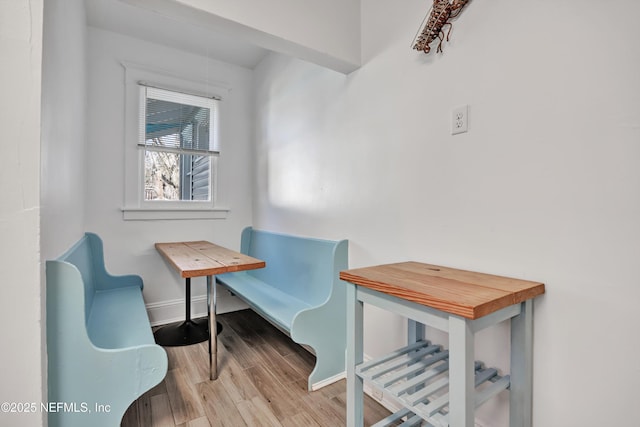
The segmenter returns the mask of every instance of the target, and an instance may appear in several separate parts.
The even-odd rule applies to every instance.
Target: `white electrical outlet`
[[[468,115],[469,111],[468,104],[460,107],[454,108],[452,111],[452,121],[451,134],[453,135],[466,132],[468,131]]]

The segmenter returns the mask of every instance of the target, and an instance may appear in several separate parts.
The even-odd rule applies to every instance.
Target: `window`
[[[214,156],[218,154],[217,145],[217,101],[218,100],[140,85],[140,149],[144,150],[143,162],[144,178],[144,202],[163,201],[201,201],[208,202],[212,200],[212,186]]]
[[[217,172],[221,139],[219,135],[225,131],[223,124],[227,113],[221,97],[230,96],[231,88],[220,82],[197,78],[188,69],[176,73],[127,62],[121,62],[125,72],[124,137],[124,203],[122,208],[123,220],[225,219],[230,209],[217,206]]]

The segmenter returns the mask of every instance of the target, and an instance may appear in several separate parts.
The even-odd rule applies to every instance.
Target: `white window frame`
[[[202,97],[222,99],[229,89],[214,83],[189,80],[161,71],[130,63],[122,63],[125,70],[125,124],[124,205],[122,209],[124,220],[194,219],[226,219],[229,210],[216,205],[217,183],[217,169],[218,157],[212,155],[209,187],[210,195],[209,201],[148,201],[144,199],[144,163],[145,149],[139,146],[141,127],[141,111],[145,97],[141,96],[140,87],[141,83],[170,91],[196,95]],[[219,104],[216,118],[223,117],[223,107]]]
[[[139,104],[140,108],[139,117],[139,149],[144,152],[140,169],[142,175],[141,180],[144,187],[146,168],[146,152],[150,150],[147,141],[147,113],[146,108],[148,99],[154,99],[209,109],[210,119],[210,128],[208,144],[208,150],[196,152],[188,149],[177,148],[150,148],[154,151],[175,153],[179,155],[198,155],[207,156],[209,160],[207,191],[207,201],[197,200],[186,200],[174,201],[146,200],[146,187],[144,191],[142,205],[148,208],[162,207],[167,208],[186,205],[210,207],[211,201],[215,201],[215,175],[219,151],[218,146],[218,102],[217,98],[206,97],[154,87],[141,82],[139,86],[140,98]],[[181,181],[181,187],[185,184]],[[181,178],[184,174],[180,172]]]

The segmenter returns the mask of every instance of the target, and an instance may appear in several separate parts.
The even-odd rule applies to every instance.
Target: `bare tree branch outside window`
[[[180,200],[180,155],[175,153],[168,152],[147,150],[145,153],[145,200]],[[153,145],[158,146],[163,146],[161,138],[153,138]]]

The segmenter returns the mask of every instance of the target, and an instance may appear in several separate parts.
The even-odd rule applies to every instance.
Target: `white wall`
[[[90,165],[86,178],[86,230],[98,233],[104,240],[107,269],[114,274],[134,273],[141,275],[145,283],[144,296],[154,323],[184,318],[184,282],[155,250],[153,243],[188,240],[207,240],[239,250],[241,229],[251,224],[252,162],[251,137],[253,132],[252,85],[252,74],[251,70],[95,28],[89,28],[88,131],[86,161]],[[230,89],[222,101],[221,155],[218,160],[218,205],[231,209],[226,220],[192,220],[124,221],[121,209],[124,205],[124,158],[125,94],[123,61],[130,62],[189,80],[211,82],[212,86],[220,84]],[[194,306],[194,312],[206,313],[203,297],[206,291],[204,278],[193,279],[192,297],[200,302]],[[219,305],[220,313],[234,307],[237,302],[221,292]]]
[[[43,51],[43,77],[41,167],[41,190],[42,216],[41,247],[43,260],[56,258],[83,236],[84,228],[85,176],[86,112],[86,43],[87,35],[84,2],[80,0],[54,0],[46,2]]]
[[[46,260],[56,258],[81,237],[84,231],[84,203],[85,189],[83,177],[85,173],[84,158],[86,111],[86,59],[85,48],[86,32],[84,2],[80,0],[47,0],[44,9],[44,18],[42,64],[42,110],[40,156],[40,199],[41,207],[40,230],[40,253],[43,288],[42,305],[42,317],[46,318],[46,306],[44,264]],[[46,378],[43,382],[43,396],[34,402],[47,402]],[[46,348],[46,325],[42,329],[43,349]],[[43,372],[46,373],[47,357],[42,353]],[[40,414],[46,419],[47,414]]]
[[[254,203],[254,225],[261,228],[328,238],[349,238],[351,268],[410,259],[545,282],[548,292],[535,302],[534,426],[635,426],[637,385],[640,381],[636,355],[640,349],[635,305],[640,297],[637,268],[640,249],[640,167],[640,78],[640,29],[633,18],[640,13],[640,5],[631,1],[512,2],[505,0],[473,1],[454,24],[450,42],[444,44],[444,55],[413,52],[409,46],[430,2],[412,0],[399,7],[394,2],[362,1],[363,67],[347,76],[274,53],[256,68],[256,197]],[[403,321],[378,310],[366,310],[365,352],[373,357],[404,341]],[[476,358],[508,371],[508,324],[479,334]],[[507,392],[478,412],[478,420],[483,426],[507,426]],[[470,104],[469,133],[450,136],[451,109],[462,104]],[[615,23],[606,18],[617,9]]]
[[[0,190],[2,197],[0,204],[0,310],[0,323],[2,327],[2,353],[0,367],[0,402],[41,402],[43,394],[42,370],[44,362],[42,357],[43,339],[41,323],[41,280],[39,251],[40,237],[40,172],[40,119],[43,4],[42,0],[33,0],[26,2],[0,2],[0,56],[2,64],[0,68],[0,121],[3,131],[0,147]],[[23,414],[12,414],[0,411],[0,425],[38,426],[43,422],[41,413]]]
[[[174,18],[179,18],[203,27],[213,27],[222,32],[265,48],[299,57],[344,72],[351,72],[360,65],[361,52],[360,37],[360,0],[326,0],[321,2],[308,0],[270,0],[233,2],[217,0],[122,0],[128,3],[134,4]]]
[[[360,15],[359,0],[326,0],[321,2],[310,0],[288,0],[241,2],[230,2],[222,0],[176,0],[179,2],[203,11],[207,11],[278,38],[295,43],[325,54],[333,56],[338,60],[357,65],[360,63],[360,41],[359,32]]]

